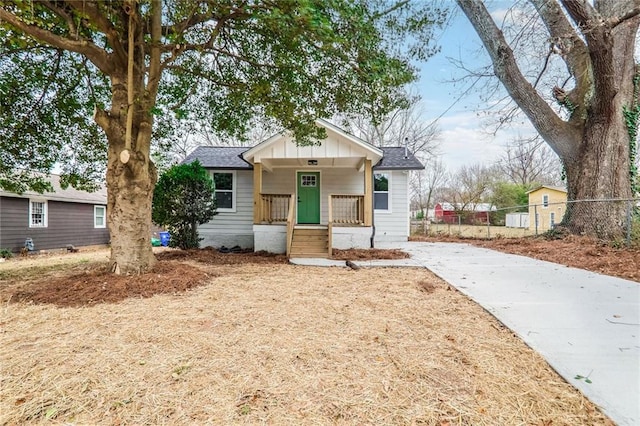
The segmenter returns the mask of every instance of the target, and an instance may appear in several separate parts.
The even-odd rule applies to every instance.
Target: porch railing
[[[294,217],[295,207],[294,209],[295,203],[294,204],[295,195],[293,194],[290,195],[290,200],[288,208],[287,220],[286,249],[286,256],[289,257],[290,255],[293,237],[294,226],[295,224]]]
[[[364,224],[364,195],[333,194],[329,196],[329,215],[330,215],[332,224],[337,225],[343,224],[358,225]]]
[[[293,194],[268,194],[260,193],[259,219],[259,223],[265,222],[269,223],[278,222],[287,222],[289,213],[293,205]]]

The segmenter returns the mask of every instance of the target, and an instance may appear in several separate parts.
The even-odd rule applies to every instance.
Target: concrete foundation
[[[286,235],[287,229],[286,225],[253,225],[254,237],[254,251],[265,251],[273,253],[286,253]]]
[[[348,227],[334,226],[332,234],[332,248],[339,249],[364,248],[370,248],[370,240],[372,232],[372,227]]]

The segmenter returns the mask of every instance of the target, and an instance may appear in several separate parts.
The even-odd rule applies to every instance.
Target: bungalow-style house
[[[567,190],[561,187],[543,185],[527,192],[528,196],[529,212],[529,229],[543,232],[554,228],[556,224],[561,222],[566,211],[567,201]]]
[[[50,181],[54,192],[39,193],[28,191],[20,195],[6,191],[0,190],[0,248],[9,249],[14,252],[18,252],[25,247],[28,238],[32,241],[28,248],[34,250],[44,250],[64,248],[71,244],[75,247],[82,246],[107,244],[110,238],[106,225],[106,206],[107,202],[106,187],[92,193],[69,188],[63,190],[60,186],[60,176],[50,175]]]
[[[198,227],[203,246],[252,248],[277,253],[286,253],[291,257],[328,257],[333,249],[368,248],[381,241],[407,241],[409,234],[409,171],[425,168],[414,156],[403,147],[375,147],[324,120],[317,120],[317,124],[327,130],[327,138],[312,146],[298,146],[290,134],[281,132],[252,147],[199,147],[183,161],[188,163],[197,159],[210,172],[216,185],[217,215],[209,222]]]
[[[434,213],[435,222],[440,223],[456,224],[460,223],[469,224],[486,224],[489,219],[489,213],[497,208],[489,203],[471,203],[464,205],[460,203],[454,203],[456,204],[444,202],[435,204]]]

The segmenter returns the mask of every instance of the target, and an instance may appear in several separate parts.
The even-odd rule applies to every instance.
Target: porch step
[[[294,228],[290,256],[291,257],[309,257],[328,258],[328,228]]]

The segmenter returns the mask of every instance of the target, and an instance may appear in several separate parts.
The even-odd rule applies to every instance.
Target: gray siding
[[[390,241],[407,241],[409,234],[409,209],[408,186],[408,172],[404,171],[387,171],[378,171],[381,173],[388,173],[391,177],[391,189],[390,193],[391,201],[391,212],[374,211],[374,220],[376,231],[375,242]]]
[[[105,244],[109,243],[109,231],[105,228],[94,228],[94,204],[88,204],[53,201],[47,201],[47,227],[39,228],[29,228],[29,198],[0,197],[0,247],[18,251],[23,247],[26,238],[32,238],[36,250],[63,248],[67,245],[81,246]]]
[[[228,247],[239,245],[245,248],[253,248],[253,170],[236,170],[236,212],[220,212],[210,221],[205,224],[198,226],[199,236],[204,239],[200,242],[202,247],[210,246],[217,247],[224,245]]]

